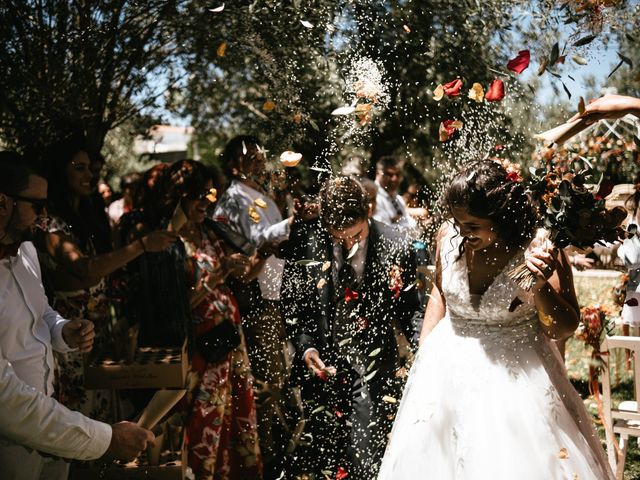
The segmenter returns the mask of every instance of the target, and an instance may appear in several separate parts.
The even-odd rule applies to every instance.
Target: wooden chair
[[[640,412],[638,400],[640,399],[640,337],[618,336],[607,336],[600,347],[608,363],[612,357],[611,351],[617,349],[627,349],[631,351],[633,363],[634,393],[634,398],[621,401],[617,408],[613,408],[611,396],[610,362],[605,369],[601,378],[607,452],[609,462],[617,480],[622,480],[629,436],[640,438]],[[616,443],[616,435],[620,437]]]

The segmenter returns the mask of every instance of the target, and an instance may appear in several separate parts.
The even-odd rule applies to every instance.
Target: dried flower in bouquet
[[[622,207],[606,210],[604,199],[599,198],[587,185],[596,183],[594,173],[590,168],[576,173],[542,169],[530,169],[531,177],[524,183],[532,199],[539,207],[540,226],[546,230],[548,237],[544,247],[548,250],[554,247],[564,248],[570,245],[579,249],[585,249],[607,242],[614,242],[625,237],[625,230],[621,225],[627,215],[626,210]],[[528,269],[524,263],[508,272],[509,277],[515,280],[524,290],[530,290],[536,281],[535,276]]]

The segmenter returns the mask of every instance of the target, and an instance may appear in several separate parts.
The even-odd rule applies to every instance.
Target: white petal
[[[214,8],[209,9],[210,12],[214,13],[218,13],[223,11],[225,7],[225,6],[224,2],[221,6]]]
[[[344,106],[336,109],[331,112],[331,115],[335,116],[348,115],[349,115],[355,112],[355,107],[351,106]]]

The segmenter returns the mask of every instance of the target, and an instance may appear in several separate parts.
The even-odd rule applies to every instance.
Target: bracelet
[[[214,292],[208,284],[204,278],[203,276],[200,282],[201,284],[204,288],[206,290],[210,293],[213,294]]]
[[[147,250],[146,249],[143,241],[142,238],[138,238],[138,240],[140,243],[142,247],[143,251],[143,253],[147,253]]]

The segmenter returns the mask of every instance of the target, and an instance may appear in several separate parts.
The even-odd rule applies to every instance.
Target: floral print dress
[[[54,353],[57,365],[55,395],[58,401],[69,408],[78,411],[91,418],[108,423],[112,423],[121,419],[120,403],[117,399],[115,391],[103,389],[89,390],[84,387],[84,366],[88,359],[111,353],[113,349],[110,331],[110,306],[107,294],[106,280],[103,278],[98,284],[86,289],[74,291],[63,291],[56,284],[51,285],[54,297],[52,307],[66,319],[88,319],[94,323],[95,335],[92,351],[88,354],[78,352]],[[74,236],[72,228],[60,218],[51,216],[48,220],[45,230],[49,233],[61,232],[70,237],[78,246],[78,239]],[[54,258],[40,250],[39,256],[44,272],[60,269]],[[91,256],[96,253],[90,244],[89,251],[84,253]]]
[[[208,363],[196,349],[193,354],[189,382],[189,408],[187,424],[188,462],[197,480],[241,480],[262,478],[262,461],[259,448],[253,385],[244,337],[241,332],[241,344],[216,363]],[[223,284],[216,287],[197,305],[193,308],[194,334],[196,338],[227,319],[240,329],[240,316],[236,301],[229,289]],[[219,241],[210,237],[203,231],[203,243],[199,246],[185,242],[187,254],[187,274],[192,285],[196,285],[203,276],[219,267],[224,253]]]

